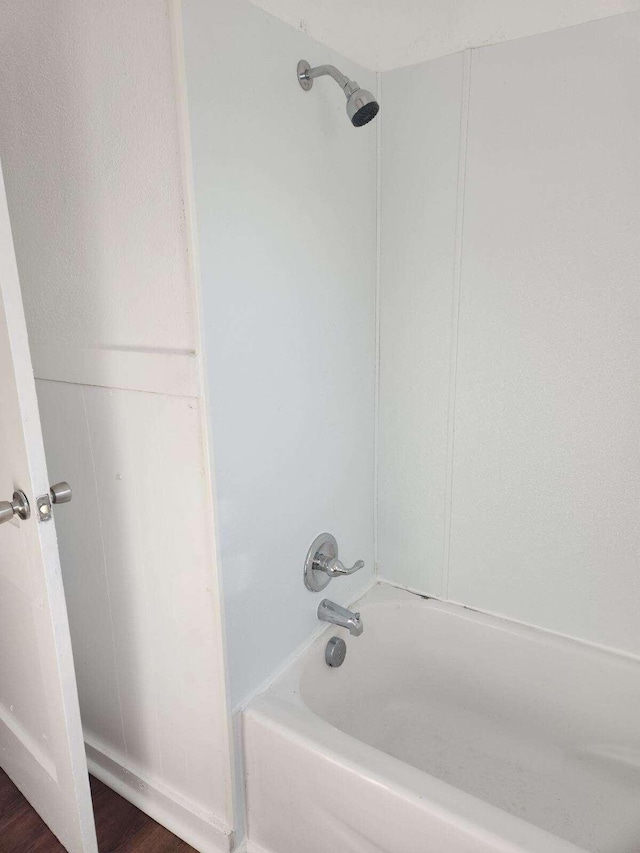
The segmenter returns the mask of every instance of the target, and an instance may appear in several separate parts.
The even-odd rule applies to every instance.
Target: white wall
[[[448,382],[452,328],[452,277],[456,243],[457,185],[464,58],[461,53],[408,70],[393,71],[382,76],[382,91],[380,305],[378,503],[378,564],[386,577],[440,596],[442,588],[447,456],[449,388]]]
[[[194,330],[189,292],[174,80],[166,2],[156,0],[76,3],[66,0],[52,4],[28,2],[3,5],[2,47],[6,51],[0,88],[3,101],[11,111],[4,119],[6,148],[17,146],[27,127],[33,131],[18,174],[8,175],[14,202],[12,218],[24,281],[24,300],[32,345],[57,343],[72,347],[193,350]],[[41,251],[33,251],[33,235],[37,230]],[[31,281],[46,282],[46,287],[28,287]],[[38,164],[51,164],[35,173]]]
[[[228,849],[232,824],[230,763],[221,620],[212,539],[212,510],[198,365],[198,336],[182,167],[178,40],[170,25],[170,5],[160,0],[44,4],[29,0],[1,6],[0,145],[36,375],[50,476],[71,481],[75,499],[56,513],[84,728],[91,770],[201,850]]]
[[[367,67],[383,72],[451,54],[468,48],[506,41],[570,26],[640,8],[639,0],[507,0],[403,0],[350,0],[349,4],[341,0],[251,0],[258,6],[303,32]]]
[[[637,154],[640,129],[640,14],[633,13],[388,74],[383,81],[384,117],[382,149],[382,208],[397,194],[409,192],[406,219],[383,218],[382,254],[380,572],[397,582],[476,607],[640,654],[638,553],[640,548],[640,483],[638,373],[640,366],[640,295],[637,284],[640,249],[640,169]],[[433,105],[436,85],[458,93],[456,104]],[[460,180],[453,180],[452,155],[459,158]],[[457,142],[456,108],[460,114],[461,144]]]
[[[220,552],[224,586],[231,691],[234,704],[240,703],[272,675],[317,626],[316,609],[322,596],[305,590],[302,573],[306,552],[315,536],[326,529],[336,535],[344,561],[366,560],[366,569],[349,579],[334,580],[325,594],[345,604],[371,580],[373,567],[373,523],[376,216],[376,125],[353,129],[346,116],[344,95],[331,79],[321,79],[305,94],[296,81],[296,63],[304,57],[314,64],[333,62],[367,88],[376,89],[376,78],[245,2],[184,0],[184,24],[211,413],[215,455]]]

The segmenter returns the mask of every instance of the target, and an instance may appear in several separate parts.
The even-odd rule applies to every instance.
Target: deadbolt
[[[23,520],[27,520],[30,516],[30,508],[28,500],[24,492],[17,490],[13,493],[13,498],[11,502],[5,501],[0,501],[0,524],[10,520],[16,515]]]

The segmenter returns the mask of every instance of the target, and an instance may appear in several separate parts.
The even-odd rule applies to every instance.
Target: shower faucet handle
[[[364,561],[359,560],[350,568],[345,567],[341,560],[335,558],[327,559],[325,558],[320,565],[321,570],[326,572],[330,577],[334,577],[350,575],[356,572],[364,567]]]
[[[305,586],[311,591],[317,592],[325,588],[332,578],[351,575],[364,567],[364,561],[359,560],[350,568],[345,566],[338,558],[338,548],[336,540],[331,534],[323,533],[315,539],[308,551],[305,562],[304,575]]]

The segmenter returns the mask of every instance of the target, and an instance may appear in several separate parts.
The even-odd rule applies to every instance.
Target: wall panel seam
[[[442,571],[442,595],[445,600],[449,598],[449,587],[453,485],[453,470],[454,458],[456,391],[458,359],[458,340],[461,288],[465,192],[470,95],[471,82],[472,49],[466,49],[463,54],[462,89],[459,139],[455,239],[452,291],[448,406],[447,417],[447,439],[445,497],[443,560]]]
[[[381,277],[381,155],[383,110],[376,121],[376,269],[374,318],[375,328],[374,407],[374,517],[374,540],[373,544],[374,576],[378,575],[378,530],[379,508],[379,421],[380,399],[380,323]],[[377,71],[377,93],[381,100],[382,74]]]

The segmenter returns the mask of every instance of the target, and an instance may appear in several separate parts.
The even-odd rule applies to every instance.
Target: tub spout
[[[353,636],[360,636],[363,631],[363,625],[360,614],[352,612],[329,600],[323,599],[319,604],[317,613],[318,619],[348,629]]]

